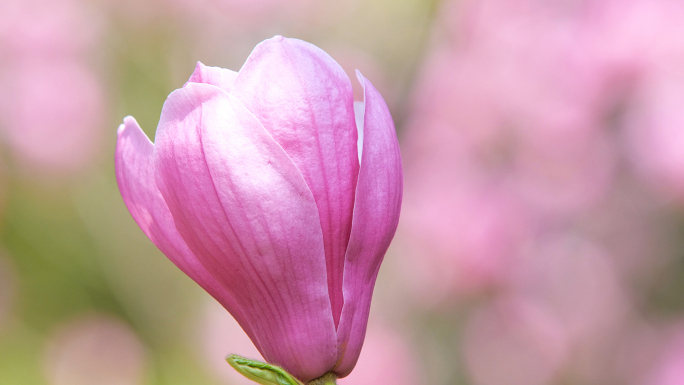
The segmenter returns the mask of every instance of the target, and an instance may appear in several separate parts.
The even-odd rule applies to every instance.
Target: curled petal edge
[[[353,369],[358,359],[365,335],[374,285],[380,265],[395,233],[398,223],[403,193],[403,174],[400,150],[393,121],[386,103],[374,86],[357,71],[357,76],[364,88],[363,149],[356,191],[351,235],[345,258],[344,281],[343,285],[344,305],[338,331],[338,361],[333,371],[341,377],[347,376]]]

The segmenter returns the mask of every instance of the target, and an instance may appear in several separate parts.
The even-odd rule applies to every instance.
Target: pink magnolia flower
[[[358,131],[363,132],[362,155],[357,149],[357,132],[351,83],[340,66],[321,49],[302,41],[278,36],[258,44],[239,73],[200,64],[184,87],[171,93],[163,108],[153,145],[131,116],[119,128],[115,167],[119,186],[128,210],[149,238],[180,268],[229,310],[267,361],[283,367],[299,379],[306,382],[332,371],[342,378],[351,372],[357,360],[364,338],[372,292],[379,266],[396,229],[402,196],[402,166],[394,126],[386,104],[372,84],[358,74],[366,92]]]

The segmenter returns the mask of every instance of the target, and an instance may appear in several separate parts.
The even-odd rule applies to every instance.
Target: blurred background
[[[114,177],[113,157],[117,127],[125,115],[133,115],[152,138],[165,97],[187,80],[197,62],[238,70],[256,43],[277,34],[304,39],[329,52],[351,75],[356,68],[375,84],[391,107],[401,143],[405,170],[405,196],[400,226],[378,278],[366,343],[357,368],[341,385],[387,384],[562,385],[579,384],[684,385],[684,2],[677,0],[0,0],[0,384],[90,385],[245,384],[222,359],[228,353],[259,357],[252,345],[228,314],[158,251],[132,220],[120,197]],[[356,99],[362,99],[355,77]]]

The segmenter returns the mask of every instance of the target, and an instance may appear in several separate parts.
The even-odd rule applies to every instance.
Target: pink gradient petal
[[[354,367],[359,356],[365,335],[373,289],[380,265],[397,228],[402,198],[403,180],[401,156],[394,126],[389,110],[382,97],[370,82],[357,72],[358,79],[365,87],[365,111],[363,129],[364,142],[356,194],[352,231],[346,255],[344,277],[344,297],[345,301],[338,331],[339,362],[334,371],[342,377],[348,375]]]
[[[332,367],[336,359],[335,329],[327,290],[323,240],[315,201],[301,174],[287,155],[249,111],[233,96],[212,85],[194,83],[172,93],[165,103],[157,132],[154,157],[157,184],[174,218],[177,229],[199,260],[226,288],[235,299],[252,329],[267,362],[282,366],[303,382],[323,375]]]
[[[257,118],[291,158],[302,174],[313,194],[318,208],[325,246],[329,294],[336,326],[338,325],[343,304],[342,288],[345,252],[351,230],[355,185],[358,172],[358,164],[356,144],[357,138],[353,107],[353,90],[350,82],[343,70],[333,59],[320,49],[303,41],[277,36],[258,44],[238,74],[232,92]]]
[[[250,325],[245,319],[235,301],[221,285],[198,260],[177,231],[169,209],[157,187],[155,180],[153,158],[154,146],[139,126],[135,119],[129,116],[119,128],[115,157],[116,175],[119,188],[126,206],[136,222],[153,243],[182,271],[197,283],[224,306],[236,319],[256,344]]]
[[[229,93],[232,88],[238,73],[231,70],[218,67],[206,66],[202,63],[198,61],[194,72],[184,86],[190,83],[202,83],[214,85]]]

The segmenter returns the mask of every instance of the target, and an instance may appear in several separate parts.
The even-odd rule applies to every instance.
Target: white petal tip
[[[119,125],[117,131],[117,135],[121,135],[127,126],[128,126],[133,122],[135,122],[135,119],[131,116],[126,116],[123,121],[123,123]]]
[[[361,85],[365,87],[365,79],[363,75],[361,74],[360,70],[356,69],[355,72],[357,78],[361,84]]]

